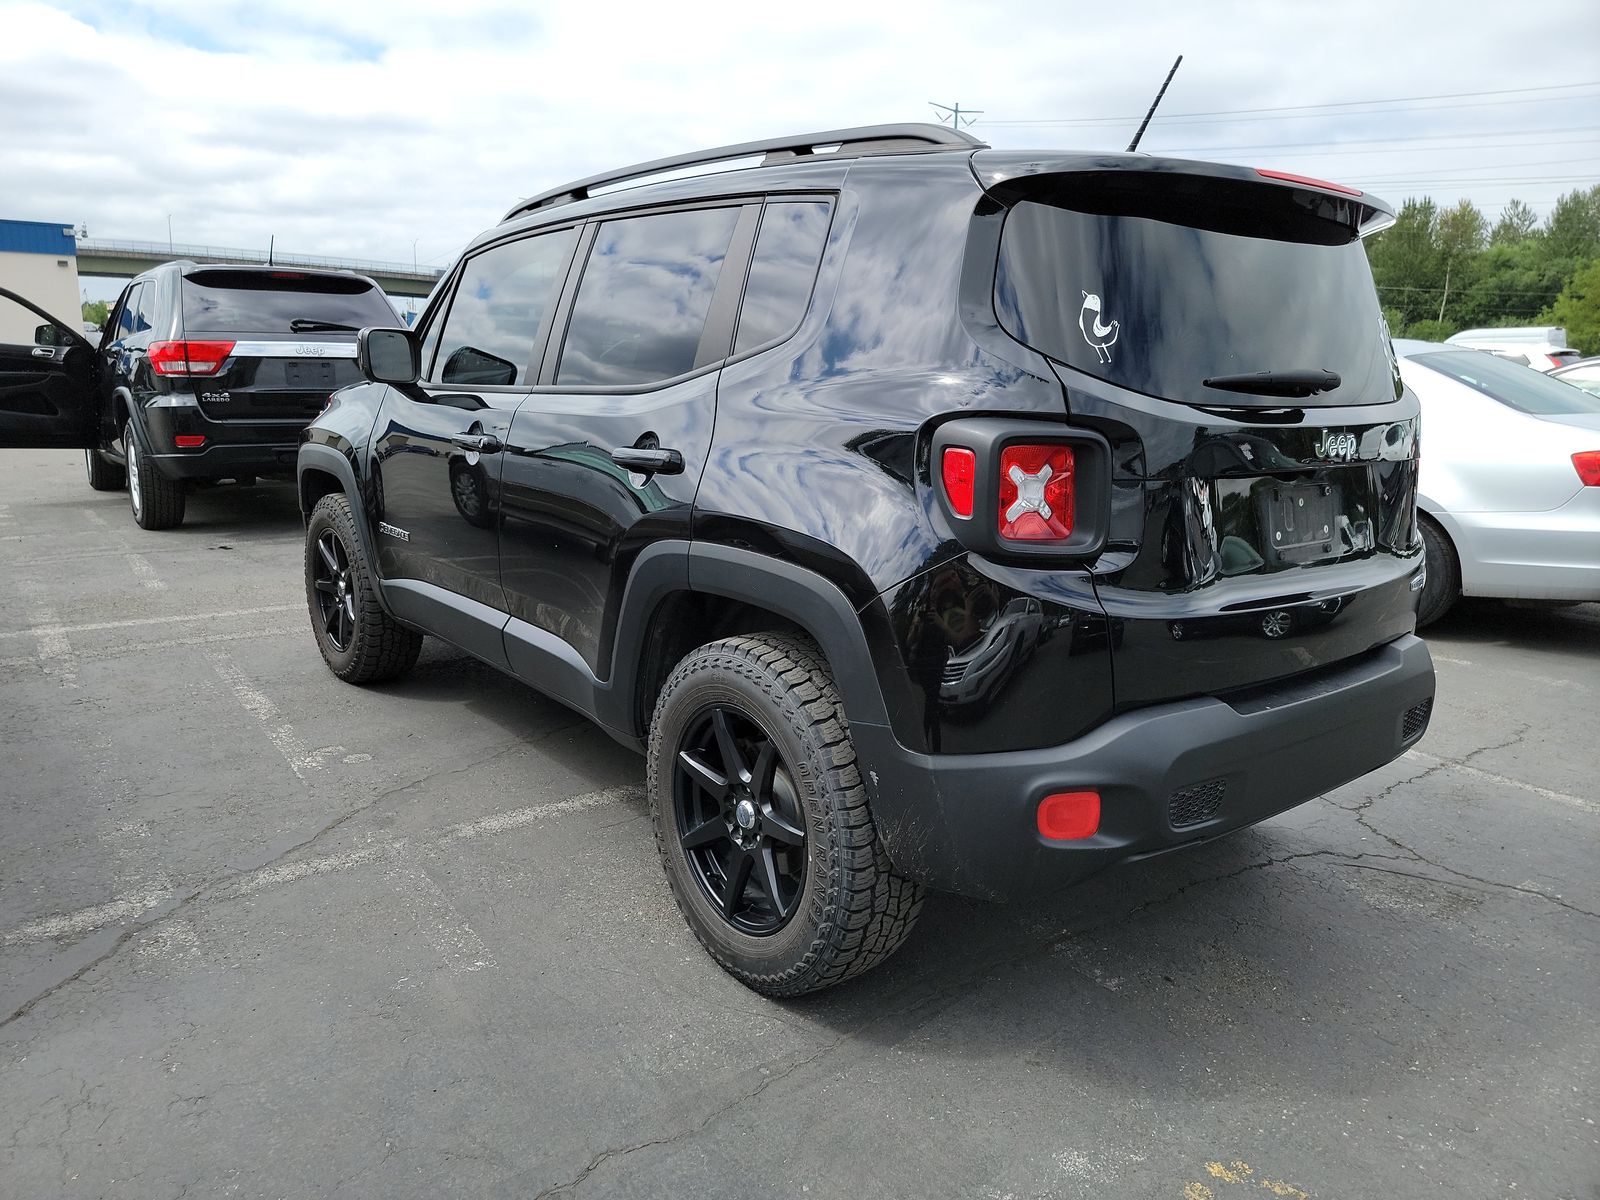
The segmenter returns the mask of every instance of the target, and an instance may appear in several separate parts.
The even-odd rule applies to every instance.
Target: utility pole
[[[964,126],[970,126],[975,123],[971,116],[977,114],[981,114],[984,110],[963,109],[958,101],[954,106],[946,106],[930,101],[931,106],[948,116],[941,115],[939,119],[940,123],[948,123],[954,128],[958,129]]]
[[[167,220],[169,235],[169,253],[173,253],[172,216],[169,212],[167,215]]]

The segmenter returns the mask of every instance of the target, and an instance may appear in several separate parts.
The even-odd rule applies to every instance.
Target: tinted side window
[[[145,289],[145,284],[137,284],[130,289],[118,314],[114,337],[118,340],[128,337],[136,330],[136,312],[140,296]]]
[[[769,202],[764,211],[743,298],[734,353],[740,353],[789,334],[797,327],[808,306],[829,226],[829,205],[821,202]]]
[[[133,320],[133,334],[148,332],[155,323],[158,315],[155,311],[157,307],[158,287],[154,281],[149,281],[138,287],[136,303],[137,307]]]
[[[441,332],[434,374],[439,382],[473,385],[511,385],[529,380],[535,339],[558,289],[560,274],[578,233],[573,228],[497,245],[473,257],[465,265]]]
[[[681,375],[694,369],[701,336],[740,209],[735,206],[607,221],[600,225],[574,305],[556,381],[561,385],[638,386]]]

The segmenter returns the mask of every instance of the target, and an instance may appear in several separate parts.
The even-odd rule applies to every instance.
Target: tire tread
[[[691,652],[675,668],[658,698],[651,729],[662,730],[664,714],[676,695],[708,671],[739,673],[767,694],[778,711],[785,692],[806,723],[795,731],[811,750],[814,766],[821,768],[819,793],[826,823],[828,878],[821,882],[823,910],[809,947],[795,964],[778,973],[758,974],[740,966],[705,932],[689,906],[699,897],[687,897],[674,885],[673,897],[702,946],[725,970],[756,991],[776,997],[797,996],[841,983],[868,971],[889,957],[908,938],[925,901],[922,886],[895,873],[877,836],[841,702],[825,659],[809,639],[785,633],[763,633],[721,639]],[[663,769],[662,755],[674,752],[651,736],[648,767],[658,849],[663,856],[681,853],[669,825],[670,798],[654,794]]]

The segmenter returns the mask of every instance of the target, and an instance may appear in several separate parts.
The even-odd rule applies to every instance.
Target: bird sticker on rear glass
[[[1118,340],[1119,322],[1114,320],[1107,322],[1103,321],[1103,306],[1101,297],[1097,294],[1084,291],[1082,307],[1080,313],[1080,327],[1086,340],[1095,350],[1100,363],[1108,365],[1111,361],[1110,347]]]

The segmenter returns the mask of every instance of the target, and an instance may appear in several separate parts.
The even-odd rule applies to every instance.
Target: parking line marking
[[[440,845],[514,830],[555,816],[604,806],[643,797],[643,789],[635,785],[624,785],[559,801],[515,809],[449,827],[437,840]]]
[[[107,533],[120,548],[123,558],[142,585],[149,590],[165,590],[168,584],[157,575],[150,561],[142,555],[129,549],[125,530],[112,527],[100,513],[91,509],[79,510],[91,524]]]
[[[55,621],[53,612],[47,617],[35,617],[36,625],[20,630],[0,630],[0,638],[17,637],[38,637],[44,634],[60,635],[183,622],[193,622],[295,611],[301,608],[301,604],[282,604],[200,613],[180,614],[63,626]]]
[[[325,747],[311,752],[297,735],[292,724],[281,719],[282,715],[275,703],[255,686],[226,651],[208,651],[206,655],[220,679],[229,686],[240,705],[260,721],[269,739],[298,778],[305,780],[307,770],[320,769],[329,754],[342,750],[342,746]]]
[[[34,638],[36,645],[36,656],[46,673],[58,678],[64,688],[76,689],[78,669],[71,645],[65,635],[67,631],[60,627],[55,611],[44,598],[45,592],[43,585],[35,581],[25,580],[18,583],[18,592],[31,603],[31,618],[36,624],[26,632]]]
[[[404,839],[257,869],[233,878],[218,888],[213,898],[224,900],[242,899],[311,877],[346,871],[362,865],[407,854],[413,842]],[[575,796],[565,800],[520,808],[455,825],[416,843],[423,851],[457,842],[519,830],[539,821],[642,798],[644,788],[629,784]],[[178,896],[177,891],[152,889],[120,897],[102,904],[25,923],[0,937],[0,943],[9,946],[83,934],[125,922]],[[449,902],[429,875],[422,895],[412,897],[417,912],[430,918],[440,952],[449,947],[452,964],[494,963],[491,953],[473,948],[474,934],[457,915],[450,920]],[[452,970],[478,969],[471,966],[453,965]]]
[[[25,923],[4,934],[0,943],[8,946],[77,935],[127,921],[170,900],[174,894],[171,890],[148,890],[74,912],[52,916]]]
[[[498,966],[494,957],[486,945],[453,905],[435,880],[405,850],[403,843],[390,858],[385,873],[390,884],[419,931],[432,945],[448,969],[455,973],[469,973]]]
[[[1451,762],[1418,750],[1411,750],[1404,756],[1426,763],[1431,766],[1442,766],[1485,781],[1526,791],[1550,800],[1591,813],[1600,812],[1600,803],[1577,796],[1532,784],[1524,781],[1482,770],[1473,766]]]
[[[275,627],[236,632],[228,632],[147,642],[119,643],[110,646],[86,650],[79,653],[78,657],[84,660],[107,659],[141,652],[237,641],[258,640],[273,637],[297,635],[303,631],[301,626]],[[0,666],[4,666],[10,660],[0,660]]]
[[[167,586],[166,582],[159,577],[152,565],[145,557],[137,553],[129,552],[125,556],[128,565],[143,586],[150,590],[165,590]]]

